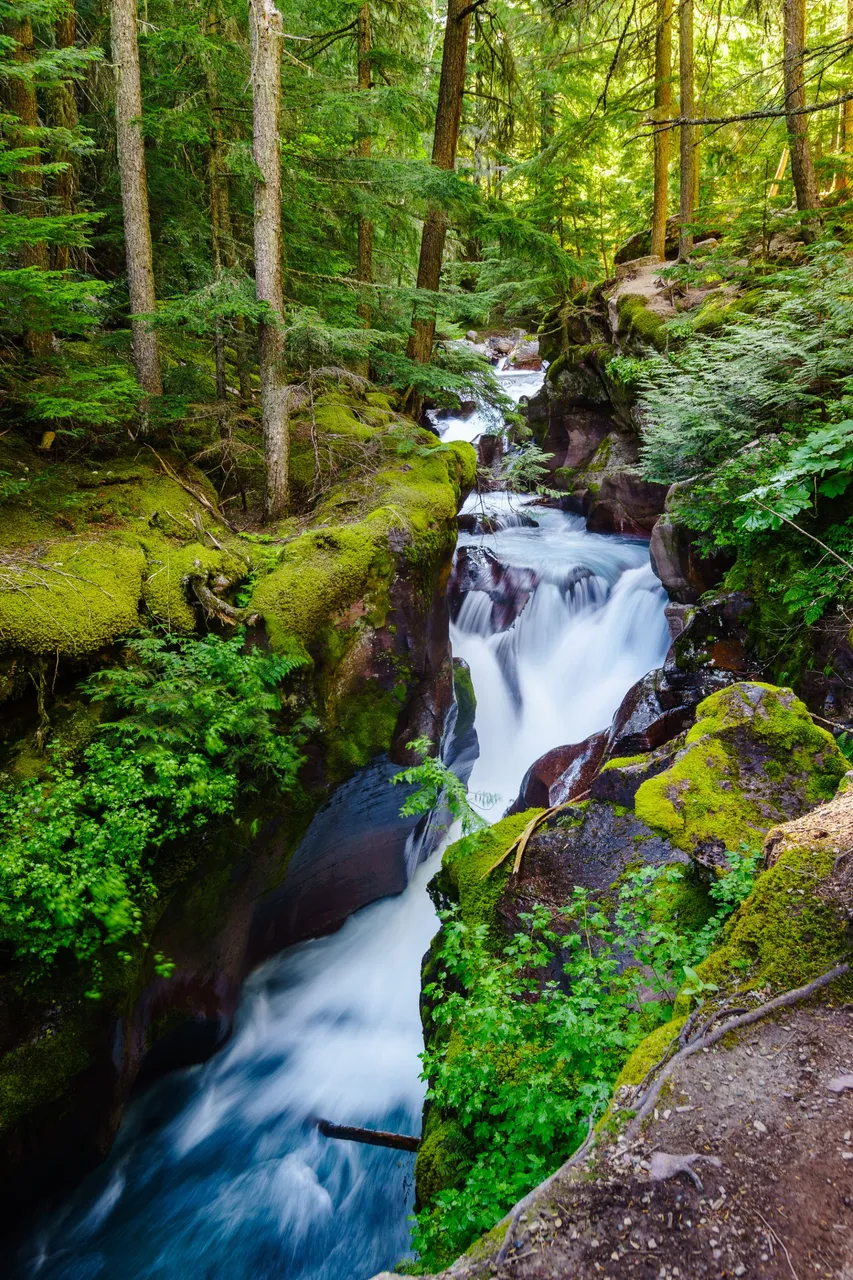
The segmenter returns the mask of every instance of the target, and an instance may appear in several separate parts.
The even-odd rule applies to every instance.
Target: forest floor
[[[838,1077],[853,1073],[853,1006],[818,1005],[781,1014],[684,1061],[640,1139],[627,1150],[614,1144],[593,1155],[584,1169],[571,1172],[546,1192],[519,1227],[506,1262],[496,1263],[502,1228],[444,1274],[454,1280],[495,1276],[520,1280],[620,1280],[624,1277],[689,1280],[741,1277],[853,1280],[853,1089],[840,1089]],[[653,1152],[715,1156],[720,1166],[706,1160],[695,1162],[702,1192],[683,1173],[664,1181],[652,1181],[649,1171]]]

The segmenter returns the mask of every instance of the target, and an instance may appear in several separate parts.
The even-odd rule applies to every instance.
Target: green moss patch
[[[837,852],[809,847],[785,851],[776,864],[757,879],[752,895],[741,905],[727,928],[724,942],[697,968],[701,978],[724,988],[735,987],[792,989],[806,983],[831,968],[850,953],[851,941],[843,914],[819,887],[831,877]]]
[[[514,842],[540,810],[531,810],[501,820],[496,824],[457,841],[445,851],[437,881],[438,889],[459,903],[462,916],[467,925],[474,927],[485,924],[495,932],[495,910],[511,871],[512,859],[508,858],[489,875],[489,869]]]
[[[635,799],[636,815],[688,853],[712,854],[737,849],[743,841],[756,844],[771,825],[782,822],[833,796],[847,765],[831,734],[815,725],[803,703],[789,690],[755,682],[735,684],[709,697],[698,707],[696,721],[670,768],[641,784]]]

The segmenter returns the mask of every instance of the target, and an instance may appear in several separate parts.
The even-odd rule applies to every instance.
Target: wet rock
[[[615,470],[607,473],[595,494],[591,496],[587,517],[587,529],[596,532],[610,532],[646,535],[650,534],[663,510],[668,487],[645,479],[630,470]]]
[[[639,787],[649,778],[657,776],[670,766],[678,749],[683,745],[684,738],[683,734],[653,751],[629,757],[615,757],[606,763],[591,784],[590,793],[592,798],[628,807],[632,806]]]
[[[457,620],[464,601],[472,593],[485,593],[493,603],[490,626],[497,630],[507,630],[524,609],[539,581],[536,571],[528,568],[503,565],[487,547],[459,547],[448,587],[448,597],[452,619]]]
[[[565,802],[583,794],[588,790],[602,760],[608,737],[607,732],[598,732],[580,743],[555,748],[541,756],[530,768],[522,781],[519,795],[507,814],[519,813],[532,808],[548,808]]]
[[[739,592],[720,593],[687,610],[682,619],[683,624],[666,662],[667,677],[672,684],[684,689],[692,686],[707,687],[707,676],[710,671],[727,672],[742,676],[759,675],[760,667],[750,652],[749,625],[752,604],[748,597]]]
[[[500,434],[487,434],[480,435],[477,445],[478,460],[481,466],[492,471],[500,462],[504,453],[504,436]]]
[[[679,691],[670,684],[664,669],[657,669],[647,674],[629,690],[616,712],[609,731],[606,755],[608,759],[633,756],[639,753],[651,751],[674,738],[692,723],[696,705],[705,695],[704,690],[695,689]]]
[[[803,671],[797,683],[797,691],[814,715],[819,716],[825,723],[853,730],[853,651],[849,619],[845,613],[840,612],[824,619],[811,629],[812,657],[807,669]]]
[[[696,603],[701,595],[717,586],[724,573],[731,567],[734,559],[732,554],[725,552],[703,555],[697,549],[695,535],[669,513],[664,513],[654,526],[650,541],[650,554],[651,566],[672,600],[684,604]]]

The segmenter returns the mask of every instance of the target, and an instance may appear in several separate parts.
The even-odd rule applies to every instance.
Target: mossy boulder
[[[666,348],[666,331],[664,318],[650,307],[648,298],[640,294],[625,292],[618,298],[618,333],[622,339],[661,351]]]
[[[440,901],[457,903],[464,921],[470,928],[486,924],[494,945],[499,945],[501,937],[497,922],[497,906],[511,871],[512,860],[509,856],[497,867],[490,870],[522,833],[527,825],[542,810],[531,810],[503,819],[494,825],[462,838],[450,846],[443,855],[441,869],[431,883],[430,892]]]
[[[804,704],[790,690],[756,682],[743,682],[722,689],[698,705],[695,722],[670,767],[656,777],[645,780],[635,795],[636,816],[695,858],[710,865],[724,865],[726,851],[737,850],[742,843],[759,847],[767,829],[833,797],[847,764],[831,734],[814,724]]]

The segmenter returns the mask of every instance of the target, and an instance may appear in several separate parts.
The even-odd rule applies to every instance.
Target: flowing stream
[[[224,1276],[231,1280],[366,1280],[408,1253],[414,1155],[322,1138],[313,1118],[417,1134],[421,1113],[419,989],[420,963],[437,923],[426,889],[440,853],[417,868],[405,893],[357,912],[336,935],[293,947],[255,972],[247,982],[231,1042],[206,1064],[166,1076],[131,1103],[110,1157],[25,1244],[17,1274],[48,1280],[210,1280]],[[605,727],[629,686],[663,659],[666,648],[665,597],[649,567],[647,545],[637,540],[588,534],[581,518],[496,495],[484,500],[491,533],[462,535],[459,543],[488,549],[530,596],[515,622],[498,630],[489,596],[474,590],[463,598],[452,631],[453,652],[469,663],[477,698],[476,729],[481,750],[469,784],[471,792],[491,793],[487,816],[494,822],[514,798],[526,769],[542,752]]]

